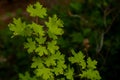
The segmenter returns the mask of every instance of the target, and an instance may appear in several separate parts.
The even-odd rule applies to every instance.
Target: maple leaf
[[[63,68],[55,67],[55,69],[54,67],[52,71],[57,75],[55,76],[57,76],[61,74],[63,74]]]
[[[67,70],[65,74],[66,78],[70,80],[74,80],[73,76],[74,74],[74,69],[69,67],[71,66],[69,65]]]
[[[28,27],[28,24],[24,30],[24,36],[31,36],[33,32],[33,30],[32,29]]]
[[[44,18],[47,14],[46,15],[47,9],[42,7],[42,6],[38,1],[37,3],[33,5],[29,5],[27,8],[27,12],[31,13],[30,14],[30,16],[36,17],[37,16],[41,18]]]
[[[17,19],[13,18],[13,24],[11,23],[8,25],[10,30],[13,31],[13,35],[15,36],[16,35],[20,35],[24,36],[24,30],[26,26],[25,22],[22,22],[20,18]]]
[[[34,23],[27,25],[31,28],[31,30],[32,28],[35,33],[41,35],[39,36],[44,36],[45,34],[44,33],[43,26],[37,24],[33,22]]]
[[[44,44],[45,40],[46,42],[46,37],[38,37],[40,38],[35,38],[36,41],[40,44]]]
[[[33,52],[36,48],[36,42],[31,40],[33,39],[31,38],[27,38],[27,41],[29,42],[25,43],[24,47],[28,49],[28,53],[29,53]]]
[[[40,57],[33,57],[32,62],[33,60],[33,62],[31,66],[31,68],[44,68],[43,61]]]
[[[97,64],[97,61],[93,60],[93,62],[90,57],[87,59],[87,67],[91,69],[95,69]]]
[[[82,65],[82,69],[84,69],[86,67],[86,63],[84,59],[84,57],[85,57],[81,51],[80,51],[77,53],[76,54],[74,50],[71,50],[71,51],[73,55],[73,57],[70,57],[68,58],[71,63],[78,63],[81,67]]]
[[[47,56],[48,52],[45,46],[43,46],[39,45],[36,49],[35,52],[37,52],[39,56],[43,56],[45,53]]]
[[[54,53],[53,55],[52,55],[54,59],[55,61],[56,59],[56,66],[54,66],[54,68],[52,69],[52,73],[53,72],[57,75],[65,73],[64,72],[64,71],[67,67],[65,63],[64,55],[62,55],[58,50],[55,55]]]
[[[65,63],[64,55],[60,55],[58,51],[59,57],[57,57],[57,61],[58,59],[57,63],[57,67],[61,68],[66,69],[67,67]],[[58,55],[57,54],[57,56],[58,56]]]
[[[35,77],[31,77],[29,73],[27,72],[25,72],[25,75],[21,74],[19,74],[19,76],[20,80],[37,80],[37,78]]]
[[[36,69],[36,76],[40,77],[40,76],[45,80],[51,79],[49,80],[53,79],[53,72],[52,74],[51,69],[47,68],[43,67],[45,68],[40,68]]]
[[[54,56],[54,54],[50,56],[45,59],[45,63],[47,67],[54,66],[56,65],[56,58]]]
[[[58,61],[57,62],[57,66],[52,69],[54,70],[52,70],[56,75],[63,74],[65,69],[67,68],[66,63],[65,65],[65,61],[60,60]]]
[[[48,42],[47,49],[53,54],[55,54],[55,51],[59,49],[60,48],[56,45],[57,43],[57,41],[53,40],[50,42]]]
[[[101,80],[101,78],[98,71],[96,70],[89,69],[85,71],[82,71],[82,74],[79,75],[83,78],[87,78],[91,80]]]
[[[54,66],[58,65],[57,64],[57,61],[62,60],[64,61],[64,55],[61,55],[59,51],[57,51],[56,54],[53,54],[46,58],[44,58],[45,63],[47,67]]]
[[[58,39],[58,37],[56,35],[49,31],[47,31],[48,34],[50,38],[52,38],[54,40]]]
[[[63,33],[63,29],[60,27],[63,27],[63,23],[60,19],[59,20],[55,14],[52,18],[50,16],[49,18],[49,22],[45,22],[45,23],[48,28],[48,35],[52,38],[56,37],[55,36],[56,35],[62,35]],[[53,35],[50,34],[55,34],[53,37]]]
[[[60,51],[57,51],[55,55],[54,53],[54,57],[58,60],[62,61],[66,61],[65,60],[64,56],[65,57],[63,54],[62,55]]]

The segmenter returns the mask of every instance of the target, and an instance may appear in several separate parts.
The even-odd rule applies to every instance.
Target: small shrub
[[[32,77],[29,71],[24,74],[26,75],[20,74],[19,73],[20,80],[64,80],[68,79],[69,80],[73,80],[77,78],[80,79],[84,79],[96,80],[100,80],[101,78],[97,69],[96,68],[97,62],[96,60],[92,60],[90,57],[86,57],[81,51],[77,52],[75,52],[72,48],[69,52],[70,55],[68,55],[61,53],[60,48],[57,44],[58,38],[64,33],[63,28],[63,22],[56,16],[58,15],[54,15],[51,17],[47,15],[47,9],[43,7],[40,3],[37,2],[36,4],[30,5],[27,8],[27,12],[29,12],[30,16],[36,18],[36,22],[34,21],[27,23],[21,20],[21,18],[16,19],[16,18],[13,19],[13,23],[11,23],[8,25],[10,30],[13,32],[13,36],[11,37],[20,36],[26,38],[26,42],[24,43],[24,47],[26,48],[28,53],[33,55],[31,67],[32,68],[34,69]],[[44,21],[41,23],[39,22]]]

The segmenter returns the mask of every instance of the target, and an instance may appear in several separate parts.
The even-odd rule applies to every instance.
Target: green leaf
[[[33,22],[33,23],[29,25],[31,29],[33,29],[34,32],[36,32],[34,33],[38,35],[39,33],[39,36],[44,36],[45,34],[43,33],[45,33],[43,29],[43,26],[37,24]]]
[[[25,43],[24,47],[28,49],[28,53],[32,53],[36,48],[36,42],[31,40],[33,39],[31,38],[27,38],[27,41],[29,42]]]
[[[49,36],[49,37],[53,39],[54,40],[58,39],[56,35],[49,31],[47,32]]]
[[[93,62],[90,57],[87,59],[87,67],[91,69],[95,69],[97,64],[97,61],[93,60]]]
[[[24,30],[26,26],[25,22],[22,22],[20,18],[17,19],[13,18],[13,24],[11,23],[8,25],[10,30],[13,31],[13,35],[16,36],[14,35],[19,35],[24,36]]]
[[[60,19],[59,20],[55,14],[52,18],[50,16],[49,18],[49,22],[45,22],[45,23],[48,28],[48,35],[52,38],[54,38],[50,35],[53,34],[58,35],[62,35],[63,33],[63,29],[60,27],[63,27],[63,23]]]
[[[56,59],[61,61],[65,61],[65,55],[61,54],[60,50],[59,52],[58,50],[54,56]]]
[[[96,70],[89,69],[85,71],[82,71],[82,74],[80,74],[81,78],[86,78],[92,80],[101,80],[101,78],[98,71]]]
[[[53,79],[53,72],[52,74],[51,69],[47,68],[43,67],[45,68],[40,68],[36,69],[36,76],[40,77],[40,76],[45,80],[51,79],[49,80]]]
[[[43,46],[39,45],[36,49],[35,52],[37,52],[39,56],[43,56],[44,54],[47,55],[48,55],[48,52],[45,46]]]
[[[74,80],[73,76],[74,74],[74,69],[72,67],[71,69],[69,65],[68,68],[68,69],[66,73],[65,74],[66,78],[70,80]]]
[[[52,71],[55,73],[56,77],[57,76],[61,74],[63,74],[63,68],[59,67],[55,67],[55,69],[54,67]]]
[[[38,2],[37,3],[33,5],[29,5],[27,8],[27,12],[31,13],[30,14],[30,16],[36,17],[37,16],[41,18],[43,18],[47,15],[46,12],[47,12],[46,8],[43,8],[41,4]]]
[[[40,38],[35,38],[36,41],[40,44],[44,44],[46,40],[46,37],[38,37]]]
[[[64,55],[60,55],[62,54],[58,51],[58,53],[57,51],[55,55],[54,53],[54,58],[55,58],[57,63],[55,67],[54,67],[52,71],[57,75],[65,73],[64,72],[64,71],[67,67],[65,63]]]
[[[31,36],[33,32],[33,30],[30,30],[32,29],[28,27],[28,24],[24,30],[24,36]]]
[[[31,77],[29,73],[27,72],[25,72],[25,75],[21,74],[19,74],[19,76],[20,80],[37,80],[37,78],[35,77]]]
[[[61,55],[60,52],[56,52],[56,54],[53,54],[46,58],[43,59],[45,59],[45,63],[47,67],[54,66],[58,65],[57,64],[57,61],[62,60],[60,61],[64,61],[64,55]]]
[[[33,60],[33,62],[31,66],[31,68],[44,68],[43,61],[40,57],[33,57],[32,62]]]
[[[78,65],[82,66],[82,69],[85,69],[86,67],[86,63],[84,59],[84,57],[85,57],[81,51],[80,51],[77,53],[76,54],[74,50],[71,50],[71,51],[73,55],[73,57],[70,57],[68,58],[69,60],[72,64],[75,63],[80,64]]]
[[[57,61],[57,65],[54,69],[53,67],[53,72],[57,75],[63,74],[65,69],[67,68],[66,63],[65,65],[65,61],[59,61],[61,60]]]
[[[54,54],[46,58],[45,63],[47,67],[54,66],[56,65],[56,59],[54,55]]]
[[[60,48],[56,45],[57,43],[57,41],[53,40],[50,42],[48,42],[47,49],[53,54],[55,54],[55,51],[59,49]]]

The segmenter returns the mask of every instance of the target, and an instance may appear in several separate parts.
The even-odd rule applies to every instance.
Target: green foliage
[[[65,74],[66,78],[70,80],[74,80],[74,76],[73,78],[74,74],[74,68],[70,68],[70,66],[68,66],[68,69]]]
[[[50,41],[52,42],[48,42],[47,49],[53,54],[55,54],[55,51],[59,49],[58,45],[57,47],[56,44],[58,42],[54,41]]]
[[[9,24],[10,27],[11,25],[10,30],[15,32],[12,34],[17,35],[24,35],[24,32],[26,25],[24,22],[23,24],[20,18],[18,19],[13,18],[13,23],[15,24]]]
[[[31,40],[33,39],[29,38],[26,40],[29,42],[26,43],[24,47],[27,48],[28,48],[28,53],[29,53],[33,52],[36,48],[35,43],[36,42]]]
[[[73,57],[69,57],[69,61],[74,64],[75,63],[78,64],[81,67],[82,70],[81,71],[83,72],[79,74],[81,78],[82,77],[82,78],[87,78],[91,80],[100,80],[101,78],[98,71],[96,70],[96,64],[97,64],[97,61],[94,60],[92,61],[90,57],[89,58],[87,58],[87,61],[84,60],[85,57],[82,52],[80,51],[81,52],[75,53],[75,51],[74,50],[71,50],[72,54],[73,54]],[[87,63],[86,63],[87,62]]]
[[[55,35],[62,35],[63,34],[63,30],[60,28],[63,27],[63,24],[61,20],[56,18],[58,17],[55,15],[51,18],[52,17],[49,17],[49,21],[47,22],[45,22],[45,23],[48,28],[48,34],[50,38],[57,39],[57,36]]]
[[[98,71],[97,72],[96,67],[97,61],[93,60],[93,62],[90,57],[87,59],[87,68],[86,66],[87,69],[82,71],[82,74],[79,75],[82,77],[86,77],[91,80],[96,80],[94,79],[100,80],[101,78]]]
[[[19,74],[19,76],[20,80],[37,80],[36,77],[30,77],[30,74],[27,72],[25,72],[25,75],[21,74]]]
[[[93,62],[89,57],[86,62],[86,60],[84,60],[85,56],[80,50],[77,54],[74,50],[71,50],[73,56],[68,57],[66,54],[61,53],[60,48],[57,44],[58,37],[63,34],[63,22],[55,15],[51,16],[53,17],[47,17],[48,19],[48,21],[44,21],[43,25],[36,23],[37,22],[32,22],[32,24],[26,24],[23,22],[22,22],[20,18],[16,19],[13,20],[13,23],[11,23],[8,25],[11,31],[13,31],[13,37],[17,35],[22,36],[26,38],[27,42],[25,42],[24,46],[27,50],[27,52],[33,54],[32,65],[31,63],[31,68],[34,68],[34,77],[30,77],[29,73],[26,73],[25,76],[21,74],[20,73],[20,78],[24,80],[39,80],[38,78],[45,80],[53,80],[60,79],[62,75],[63,76],[62,79],[65,79],[74,80],[76,72],[74,71],[75,67],[73,67],[70,65],[77,64],[80,69],[77,70],[81,70],[79,74],[76,76],[80,76],[80,78],[87,78],[93,80],[100,80],[101,78],[98,71],[96,70],[96,66],[97,62],[94,60]],[[46,10],[47,12],[46,8],[43,8],[42,5],[37,2],[36,4],[28,6],[27,9],[27,10],[30,14],[30,16],[39,18],[43,18],[47,15]],[[86,34],[90,31],[86,29],[85,34]],[[91,71],[92,73],[92,74],[90,73]]]
[[[37,24],[33,22],[33,23],[28,26],[33,30],[33,31],[35,35],[41,36],[41,37],[45,35],[44,33],[43,26]]]
[[[33,5],[29,5],[27,9],[27,13],[28,12],[31,14],[29,15],[33,17],[37,17],[37,16],[41,18],[45,18],[43,17],[47,15],[46,12],[48,11],[44,8],[42,6],[38,1],[37,3]]]
[[[82,65],[82,69],[85,69],[86,65],[85,61],[84,60],[85,57],[81,51],[77,53],[76,54],[74,50],[71,50],[71,51],[74,56],[75,57],[69,57],[69,61],[71,61],[71,63],[78,63],[81,67]]]

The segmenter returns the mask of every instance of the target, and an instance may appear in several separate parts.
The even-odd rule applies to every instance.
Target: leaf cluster
[[[47,9],[42,7],[42,5],[41,4],[37,2],[37,3],[33,5],[29,5],[27,8],[27,12],[30,13],[30,16],[39,18],[39,19],[47,17],[48,19],[48,21],[44,21],[44,26],[43,24],[39,24],[35,22],[32,22],[28,24],[22,21],[20,18],[16,19],[14,17],[13,22],[8,25],[11,31],[13,31],[13,37],[18,36],[16,35],[22,36],[26,38],[26,42],[25,42],[24,46],[29,54],[33,54],[32,62],[31,66],[34,70],[35,77],[31,78],[30,77],[30,76],[27,72],[24,77],[21,73],[19,77],[23,80],[38,80],[38,78],[45,80],[53,80],[60,79],[61,74],[63,76],[62,79],[74,80],[75,73],[74,71],[74,67],[71,66],[71,64],[78,64],[80,69],[82,73],[78,73],[81,78],[85,78],[83,77],[93,80],[100,80],[101,78],[98,71],[96,70],[96,66],[97,62],[96,61],[92,61],[91,58],[88,58],[86,62],[84,59],[85,57],[82,52],[78,52],[77,54],[74,50],[71,50],[73,56],[70,56],[68,59],[70,63],[68,64],[66,64],[65,56],[68,56],[66,55],[61,53],[60,49],[59,51],[59,47],[57,44],[58,37],[64,33],[63,28],[62,30],[63,24],[63,22],[55,15],[54,14],[51,18],[50,15],[48,18],[46,11],[47,13]],[[89,73],[92,72],[93,74]]]

